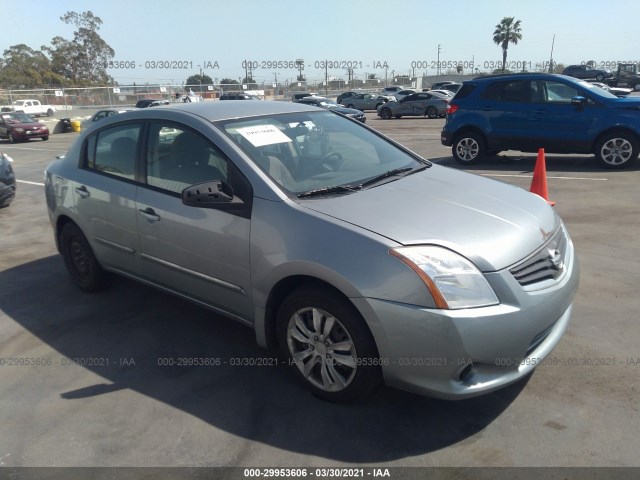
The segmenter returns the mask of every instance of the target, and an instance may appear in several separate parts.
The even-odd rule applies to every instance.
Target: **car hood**
[[[434,165],[428,169],[391,182],[348,195],[300,200],[299,203],[305,207],[381,235],[402,245],[437,244],[453,250],[473,261],[484,272],[500,270],[516,263],[533,252],[549,239],[561,223],[559,216],[543,199],[518,187],[440,166]]]
[[[41,127],[48,128],[47,126],[39,122],[13,122],[6,125],[12,128],[16,128],[33,129],[37,127]]]
[[[621,109],[634,109],[632,110],[640,109],[640,97],[625,97],[621,98],[609,99],[608,105],[610,108]]]

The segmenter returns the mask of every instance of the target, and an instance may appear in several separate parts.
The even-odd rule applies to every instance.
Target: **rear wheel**
[[[48,117],[52,117],[54,115],[54,111],[52,109],[48,109],[47,111],[47,115]]]
[[[392,113],[390,109],[388,107],[384,107],[386,108],[381,109],[380,114],[381,118],[385,119],[389,119],[392,117]]]
[[[67,269],[74,283],[82,290],[88,292],[96,291],[103,287],[106,281],[106,273],[99,264],[86,238],[80,229],[74,223],[68,223],[64,225],[60,234],[60,249]]]
[[[287,297],[279,309],[277,323],[279,346],[299,377],[315,395],[330,401],[350,401],[363,397],[372,391],[381,381],[377,350],[373,337],[363,319],[354,307],[338,295],[328,290],[312,287],[304,287],[295,291]]]
[[[431,106],[426,109],[425,115],[429,118],[433,119],[438,117],[438,111],[436,107],[435,106]]]
[[[597,143],[594,151],[597,162],[603,167],[613,169],[620,169],[628,167],[638,156],[639,148],[637,139],[631,134],[624,132],[613,132],[600,138]]]
[[[457,136],[454,141],[452,147],[452,155],[456,161],[462,164],[473,164],[484,158],[486,154],[486,145],[484,139],[480,134],[473,132],[469,132]]]

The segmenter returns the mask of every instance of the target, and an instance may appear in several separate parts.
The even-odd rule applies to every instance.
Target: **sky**
[[[59,18],[68,11],[91,11],[103,21],[99,34],[115,51],[115,60],[121,68],[110,68],[106,71],[120,84],[145,83],[182,84],[190,75],[202,72],[215,80],[244,78],[247,60],[253,65],[252,75],[257,82],[294,81],[298,71],[290,67],[298,59],[304,59],[304,74],[309,81],[347,77],[347,69],[351,67],[356,78],[364,78],[367,73],[388,81],[394,75],[436,75],[438,57],[444,70],[447,65],[462,64],[465,72],[477,67],[480,72],[498,67],[502,57],[501,48],[492,41],[493,30],[504,16],[521,20],[522,40],[508,49],[508,65],[515,71],[523,64],[532,71],[537,63],[550,60],[553,46],[553,61],[567,65],[594,60],[598,67],[615,68],[616,62],[640,62],[640,3],[635,0],[536,0],[458,0],[451,2],[424,0],[240,0],[191,0],[187,2],[160,0],[34,0],[16,4],[14,0],[0,0],[0,11],[4,12],[0,51],[22,42],[35,50],[48,44],[55,35],[72,40],[74,27],[63,23]]]

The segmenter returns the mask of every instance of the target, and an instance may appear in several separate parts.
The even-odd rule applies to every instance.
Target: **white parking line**
[[[45,187],[44,183],[35,182],[31,181],[21,180],[17,179],[19,180],[15,180],[19,183],[22,183],[32,185],[41,186]]]
[[[40,148],[20,147],[10,146],[6,145],[2,145],[2,149],[6,149],[19,150],[17,151],[24,150],[38,151],[49,152],[64,153],[59,150],[55,150]]]
[[[547,176],[548,179],[576,180],[599,181],[607,181],[607,178],[598,178],[576,177],[567,177]],[[532,178],[534,175],[510,174],[481,174],[482,176],[503,177],[513,177]]]

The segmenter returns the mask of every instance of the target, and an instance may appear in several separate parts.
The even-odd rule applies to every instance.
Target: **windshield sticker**
[[[254,146],[257,147],[281,143],[289,142],[293,141],[276,127],[273,125],[263,125],[261,126],[255,126],[240,128],[236,130]]]

